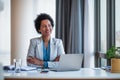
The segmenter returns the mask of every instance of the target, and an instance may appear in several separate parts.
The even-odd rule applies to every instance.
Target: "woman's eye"
[[[40,26],[44,28],[47,27],[51,27],[51,25],[49,24],[47,25],[42,25]]]
[[[51,27],[51,25],[47,25],[50,27]]]

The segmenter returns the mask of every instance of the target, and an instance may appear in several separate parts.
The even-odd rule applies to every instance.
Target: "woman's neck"
[[[42,36],[44,43],[48,43],[50,39],[50,36]]]
[[[50,36],[48,37],[49,36],[46,37],[42,36],[44,43],[44,44],[47,49],[49,41],[50,40]]]

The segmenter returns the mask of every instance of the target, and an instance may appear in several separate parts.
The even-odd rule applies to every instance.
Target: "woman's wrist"
[[[46,61],[44,61],[43,67],[46,68],[48,68],[48,62]]]

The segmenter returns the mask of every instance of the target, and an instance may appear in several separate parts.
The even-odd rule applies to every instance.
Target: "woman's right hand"
[[[34,57],[30,56],[27,58],[27,62],[31,63],[32,64],[43,66],[44,62],[44,61]]]

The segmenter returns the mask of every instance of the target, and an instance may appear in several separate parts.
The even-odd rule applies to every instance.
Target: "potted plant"
[[[120,47],[118,47],[112,46],[111,48],[107,50],[106,57],[106,58],[111,60],[111,72],[120,72]]]

